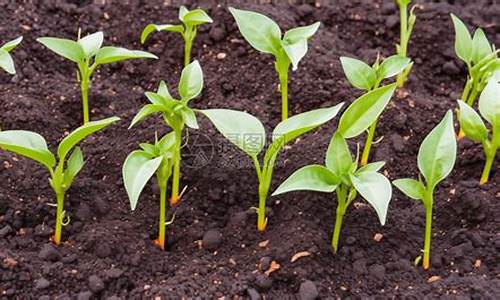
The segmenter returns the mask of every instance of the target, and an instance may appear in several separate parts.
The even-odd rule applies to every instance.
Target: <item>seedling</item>
[[[122,61],[130,59],[149,58],[158,59],[155,55],[147,52],[135,50],[129,50],[124,48],[107,46],[102,47],[104,37],[102,32],[96,32],[80,39],[80,36],[77,41],[66,39],[47,37],[39,38],[36,40],[55,53],[67,59],[76,63],[78,67],[77,78],[80,84],[83,110],[83,123],[85,124],[90,121],[89,113],[88,94],[92,75],[98,66],[105,64]]]
[[[20,44],[23,38],[24,37],[19,37],[14,40],[10,41],[6,43],[0,47],[0,68],[12,75],[16,73],[15,69],[14,62],[10,54],[10,50],[11,51]]]
[[[414,13],[416,6],[413,6],[410,10],[410,14],[408,18],[408,7],[411,1],[412,0],[396,0],[399,7],[400,17],[400,43],[396,45],[396,51],[399,56],[403,57],[407,57],[408,47],[409,41],[411,37],[416,19],[416,15]],[[397,83],[398,87],[403,87],[404,83],[405,83],[413,65],[412,61],[403,71],[398,74],[397,79]]]
[[[170,200],[171,205],[176,205],[181,199],[179,191],[182,133],[186,125],[193,129],[198,129],[198,125],[195,113],[193,109],[189,107],[189,101],[195,98],[201,93],[203,86],[203,75],[200,63],[196,60],[183,69],[178,88],[178,92],[180,96],[180,100],[173,98],[169,92],[165,82],[161,80],[157,92],[146,92],[145,95],[151,103],[144,106],[137,114],[132,121],[130,128],[140,122],[148,116],[157,113],[161,113],[167,125],[171,127],[175,136],[175,142],[173,150],[174,155],[172,159],[173,163],[172,196]]]
[[[319,109],[299,114],[279,123],[275,128],[272,135],[272,142],[266,151],[261,164],[258,157],[265,145],[266,141],[266,133],[263,125],[257,118],[245,112],[225,109],[211,109],[199,111],[209,118],[222,135],[251,157],[255,167],[259,183],[258,193],[259,195],[259,205],[257,209],[257,229],[262,232],[265,231],[268,222],[265,211],[268,192],[270,187],[274,168],[277,157],[281,149],[288,143],[300,136],[312,130],[334,118],[338,113],[343,105],[342,103],[332,107]]]
[[[482,92],[479,101],[479,110],[481,115],[491,126],[491,137],[490,137],[486,126],[478,113],[465,102],[458,100],[459,110],[458,118],[462,129],[467,137],[476,142],[482,143],[486,160],[480,181],[481,185],[488,182],[490,172],[496,156],[497,151],[500,146],[500,84],[498,80],[492,78]]]
[[[380,88],[363,95],[352,103],[341,116],[338,127],[331,140],[326,155],[325,166],[319,165],[308,165],[296,171],[278,187],[272,196],[294,191],[305,190],[331,193],[335,191],[337,198],[337,204],[335,225],[331,243],[334,252],[337,253],[343,218],[349,207],[359,193],[375,209],[381,224],[385,224],[388,206],[392,195],[392,188],[388,178],[377,172],[384,166],[385,162],[377,162],[358,167],[358,156],[354,161],[345,138],[353,138],[363,133],[374,121],[380,115],[394,93],[395,84],[392,85]]]
[[[282,100],[282,121],[288,118],[288,76],[290,65],[292,65],[293,71],[297,70],[299,62],[306,55],[308,48],[307,40],[314,35],[320,26],[320,21],[308,26],[294,28],[286,32],[282,38],[282,33],[278,25],[272,20],[266,16],[255,12],[236,9],[230,7],[229,9],[235,20],[242,35],[252,47],[261,52],[271,54],[275,56],[275,68],[279,77]]]
[[[184,66],[187,66],[191,61],[191,51],[193,42],[196,36],[198,26],[204,24],[214,22],[203,9],[196,9],[189,11],[185,6],[181,6],[179,10],[179,17],[178,17],[182,24],[177,25],[165,24],[162,25],[150,24],[145,27],[141,35],[141,42],[143,45],[151,33],[155,31],[167,31],[180,33],[182,35],[184,42]]]
[[[56,195],[57,203],[57,208],[55,230],[54,235],[52,239],[55,244],[59,245],[61,241],[62,226],[66,226],[69,221],[69,217],[66,218],[64,207],[64,199],[66,191],[70,188],[73,181],[84,165],[84,158],[81,150],[77,145],[88,136],[103,129],[113,123],[119,120],[116,116],[98,121],[88,123],[76,129],[62,140],[59,145],[57,150],[58,162],[55,157],[48,149],[45,139],[40,135],[33,132],[21,130],[9,130],[0,132],[0,148],[29,158],[41,164],[47,168],[50,174],[49,183]]]
[[[456,55],[467,65],[468,73],[467,81],[460,99],[472,108],[478,96],[487,84],[493,73],[500,69],[500,59],[498,55],[499,50],[496,50],[494,45],[489,42],[482,28],[476,29],[473,38],[463,22],[456,16],[452,14],[451,15],[455,30],[455,47]],[[465,134],[461,128],[458,138],[462,138]]]
[[[447,177],[453,169],[456,157],[456,144],[455,133],[453,125],[453,116],[450,109],[441,121],[427,136],[421,144],[418,154],[418,168],[425,179],[425,183],[420,176],[418,180],[408,178],[395,180],[393,183],[396,187],[409,197],[413,199],[422,201],[425,209],[425,218],[426,222],[425,235],[423,254],[423,265],[424,269],[428,269],[430,265],[430,253],[431,239],[432,219],[433,197],[434,190],[438,183]]]
[[[340,60],[345,74],[349,82],[356,88],[368,91],[378,88],[382,80],[389,78],[401,73],[406,68],[411,65],[411,59],[397,55],[393,55],[384,60],[380,63],[379,56],[372,67],[362,61],[353,58],[345,57],[341,57]],[[374,122],[370,127],[366,139],[364,148],[361,159],[361,165],[367,165],[370,153],[378,120],[376,118]]]
[[[165,230],[167,223],[165,219],[166,211],[166,197],[168,180],[172,173],[173,163],[173,159],[175,155],[174,148],[176,143],[175,138],[175,132],[167,133],[160,141],[156,138],[154,144],[142,143],[140,146],[141,150],[136,150],[130,153],[124,163],[122,173],[125,186],[130,201],[131,209],[135,210],[140,195],[145,186],[155,173],[157,178],[157,183],[160,189],[160,205],[159,228],[158,238],[155,242],[163,251],[165,248]]]

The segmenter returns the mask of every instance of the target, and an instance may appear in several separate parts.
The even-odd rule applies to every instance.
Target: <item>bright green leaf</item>
[[[19,45],[23,39],[22,35],[14,40],[10,41],[6,43],[0,47],[1,50],[6,50],[4,51],[9,52]]]
[[[300,168],[296,171],[281,184],[272,195],[277,195],[293,191],[304,190],[324,192],[328,192],[330,193],[334,191],[339,183],[339,179],[329,170],[323,166],[319,165],[311,165]]]
[[[81,150],[79,146],[75,147],[70,156],[67,163],[67,167],[65,171],[64,172],[64,176],[63,183],[66,189],[69,189],[73,181],[76,176],[81,170],[82,169],[84,164],[84,160],[83,155]]]
[[[190,11],[183,16],[183,20],[182,20],[185,24],[189,26],[193,26],[202,24],[207,23],[212,23],[213,21],[208,15],[206,12],[201,9],[195,9],[191,11]]]
[[[183,5],[182,5],[179,10],[179,17],[178,15],[179,20],[184,21],[184,17],[188,12],[189,14],[189,10]]]
[[[289,30],[284,34],[283,40],[287,42],[288,43],[293,44],[297,42],[302,40],[306,40],[310,38],[316,33],[320,26],[320,22],[316,22],[316,23],[306,26],[297,27]]]
[[[149,58],[156,59],[158,57],[148,52],[136,50],[130,50],[123,48],[118,47],[106,46],[98,50],[96,54],[95,61],[98,64],[104,64],[116,62],[126,60],[132,59]]]
[[[347,143],[345,139],[337,131],[333,136],[329,144],[326,155],[325,163],[327,168],[339,177],[347,173],[353,163],[352,157]]]
[[[27,157],[40,163],[50,170],[53,168],[56,162],[53,154],[48,149],[46,142],[42,136],[33,132],[21,130],[8,130],[0,132],[0,148]]]
[[[465,132],[466,136],[471,139],[478,142],[483,142],[488,139],[488,132],[486,127],[480,116],[476,113],[474,109],[472,108],[466,103],[460,100],[458,100],[460,110],[458,114],[458,117],[461,129]]]
[[[197,121],[196,116],[193,110],[189,108],[186,107],[182,109],[181,113],[184,121],[187,126],[193,129],[198,129],[199,127]]]
[[[8,52],[4,50],[0,49],[0,67],[8,73],[13,75],[14,74],[16,73],[15,70],[14,62],[12,58]]]
[[[144,44],[147,39],[152,32],[159,31],[166,31],[182,33],[184,32],[184,27],[181,25],[161,24],[163,25],[149,24],[148,24],[144,29],[141,35],[141,43]]]
[[[416,180],[408,178],[404,178],[406,179],[398,179],[394,181],[393,182],[394,185],[403,193],[409,197],[416,200],[423,200],[424,198],[425,189],[424,188],[420,182]]]
[[[81,38],[78,42],[81,46],[87,58],[94,56],[96,53],[101,47],[103,43],[104,37],[103,33],[101,32],[98,32],[88,35],[83,38]]]
[[[196,97],[201,93],[203,86],[203,73],[199,63],[196,59],[182,70],[178,91],[183,100],[188,100],[192,99]]]
[[[475,64],[479,62],[493,52],[490,44],[484,32],[481,28],[478,28],[475,32],[474,36],[473,37],[473,51],[472,60]]]
[[[78,63],[82,62],[85,58],[85,53],[81,45],[77,42],[72,40],[66,39],[47,37],[43,37],[36,40],[42,44],[50,50],[59,55],[74,62]]]
[[[500,127],[500,82],[496,79],[491,79],[486,86],[482,92],[480,96],[479,103],[479,110],[482,116],[494,127]]]
[[[455,49],[457,56],[465,62],[470,64],[472,60],[473,50],[473,43],[472,38],[469,31],[463,22],[457,17],[454,14],[450,14],[454,25],[455,31]]]
[[[154,104],[150,104],[143,106],[133,119],[129,127],[129,129],[131,128],[148,116],[152,114],[164,111],[164,107],[160,105]]]
[[[145,94],[148,100],[154,105],[160,106],[164,106],[168,105],[168,104],[165,98],[158,93],[150,92],[146,92]]]
[[[385,162],[372,162],[374,163],[369,163],[363,166],[356,171],[356,175],[358,175],[362,173],[377,172],[385,165]]]
[[[409,58],[397,55],[393,55],[385,59],[381,64],[377,70],[377,74],[378,78],[383,79],[392,77],[402,72],[411,62]]]
[[[307,40],[303,39],[296,42],[292,44],[287,43],[283,41],[282,46],[291,63],[292,63],[292,67],[293,71],[297,70],[300,60],[304,57],[307,52],[308,48]]]
[[[360,60],[352,58],[346,57],[340,57],[341,64],[345,74],[349,82],[355,87],[364,90],[370,90],[375,84],[377,80],[377,76],[374,70],[367,64]]]
[[[381,225],[385,225],[387,212],[392,195],[392,188],[391,184],[387,178],[381,174],[372,172],[374,173],[362,173],[356,176],[350,175],[352,184],[359,193],[375,210],[379,218]]]
[[[157,94],[166,99],[168,99],[172,100],[173,98],[169,92],[168,88],[165,82],[165,81],[161,80],[157,92]]]

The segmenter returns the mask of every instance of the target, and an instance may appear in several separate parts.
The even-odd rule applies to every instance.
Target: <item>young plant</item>
[[[382,80],[389,78],[401,73],[406,68],[411,65],[411,59],[397,55],[394,55],[387,58],[380,63],[379,56],[372,67],[362,61],[353,58],[345,57],[339,57],[345,74],[349,82],[355,87],[368,92],[379,87]],[[368,162],[370,152],[374,137],[378,119],[375,120],[369,129],[361,159],[361,165],[366,165]]]
[[[85,124],[90,121],[89,113],[88,94],[92,75],[98,66],[105,64],[117,62],[130,59],[149,58],[158,59],[155,55],[147,52],[135,50],[129,50],[124,48],[107,46],[102,47],[104,37],[102,32],[97,32],[82,38],[78,37],[77,41],[66,39],[47,37],[39,38],[36,40],[55,53],[67,59],[76,63],[78,67],[77,78],[80,84],[83,112],[83,123]]]
[[[168,180],[172,173],[174,153],[174,147],[176,143],[174,132],[170,132],[158,141],[157,137],[154,144],[142,143],[140,146],[141,150],[136,150],[130,153],[126,159],[123,166],[122,173],[125,187],[130,201],[131,209],[135,210],[140,195],[145,186],[152,176],[156,173],[157,183],[160,189],[160,209],[158,239],[154,242],[163,250],[165,249],[165,230],[167,223],[165,219],[166,211],[166,197]]]
[[[288,76],[290,65],[292,65],[294,72],[297,68],[300,61],[305,55],[308,49],[308,39],[314,35],[320,26],[320,21],[308,26],[294,28],[287,31],[282,38],[282,33],[278,25],[272,20],[266,16],[255,12],[236,9],[230,7],[229,9],[235,20],[242,35],[252,47],[261,52],[271,54],[275,56],[275,68],[278,74],[280,85],[282,100],[282,121],[288,118]]]
[[[182,133],[186,125],[190,128],[194,129],[198,129],[198,125],[195,113],[193,109],[189,107],[189,102],[201,93],[203,86],[203,75],[200,63],[196,60],[183,69],[179,83],[178,90],[181,99],[175,99],[169,92],[165,82],[161,80],[157,92],[146,92],[145,95],[151,103],[144,106],[137,114],[132,121],[130,128],[140,122],[148,116],[157,113],[161,113],[166,124],[172,128],[175,136],[175,142],[173,150],[173,164],[172,195],[170,201],[171,205],[176,205],[181,199],[181,195],[179,194]]]
[[[24,37],[19,37],[14,40],[10,41],[6,43],[0,47],[0,68],[12,75],[16,73],[15,69],[14,62],[10,54],[10,50],[11,51],[20,44],[23,38]]]
[[[422,201],[425,209],[425,218],[426,222],[425,235],[423,254],[423,265],[424,269],[428,269],[430,265],[430,255],[431,237],[432,219],[433,197],[434,190],[438,183],[447,177],[452,170],[456,159],[456,148],[457,148],[453,123],[453,116],[450,109],[441,121],[427,136],[421,144],[418,154],[418,168],[425,179],[425,183],[420,176],[418,180],[408,178],[395,180],[393,183],[396,187],[409,197],[413,199]]]
[[[9,130],[0,132],[0,148],[29,158],[41,164],[47,168],[50,174],[49,183],[56,195],[57,203],[57,208],[55,230],[52,240],[55,244],[59,245],[61,241],[62,226],[66,226],[69,221],[69,217],[65,220],[64,199],[66,191],[70,188],[73,181],[84,165],[84,158],[81,150],[77,145],[88,136],[103,129],[113,123],[119,120],[116,116],[98,121],[88,123],[76,129],[62,140],[59,145],[57,150],[58,162],[53,154],[49,150],[46,142],[43,137],[36,133],[22,130]]]
[[[471,35],[465,24],[456,16],[451,14],[456,36],[455,37],[455,51],[457,56],[467,65],[468,75],[462,95],[460,99],[472,108],[478,96],[487,84],[493,73],[500,69],[500,59],[498,55],[499,50],[496,50],[494,45],[489,42],[482,28],[477,28],[472,38]],[[465,132],[461,129],[459,135],[459,139],[464,136]]]
[[[395,84],[392,85],[380,88],[363,95],[352,103],[341,116],[337,130],[333,135],[326,154],[325,166],[319,165],[308,165],[296,171],[278,187],[273,196],[293,191],[304,190],[324,192],[330,193],[335,192],[337,197],[337,204],[335,225],[331,243],[334,252],[337,253],[343,218],[349,207],[356,197],[358,193],[372,205],[378,215],[381,225],[385,224],[388,206],[393,192],[388,178],[377,172],[384,166],[385,162],[376,162],[359,167],[357,156],[354,161],[345,138],[353,138],[363,133],[383,111],[395,91]]]
[[[479,101],[479,110],[482,117],[490,123],[492,133],[490,138],[487,129],[479,114],[465,102],[458,100],[459,108],[458,118],[461,128],[464,132],[465,136],[476,142],[482,143],[486,160],[480,181],[480,185],[487,183],[492,166],[495,160],[497,151],[500,146],[500,82],[496,79],[492,78],[481,93]]]
[[[162,25],[150,24],[145,27],[141,35],[141,42],[143,45],[151,33],[155,31],[167,31],[180,33],[182,35],[184,42],[184,66],[187,66],[191,61],[191,51],[193,42],[196,36],[198,26],[207,23],[212,23],[213,21],[203,9],[196,9],[189,11],[185,6],[181,6],[179,10],[179,17],[178,17],[182,24],[177,25],[165,24]]]
[[[411,1],[412,0],[396,0],[399,7],[400,17],[400,43],[396,45],[396,51],[399,56],[403,57],[407,57],[408,47],[409,41],[411,37],[416,19],[414,12],[416,6],[413,6],[410,10],[410,14],[408,18],[408,7]],[[397,83],[398,87],[403,87],[404,83],[405,83],[413,65],[412,61],[403,71],[398,74],[397,79]]]
[[[257,118],[247,113],[233,110],[223,109],[211,109],[199,111],[209,118],[222,135],[252,158],[259,182],[258,192],[259,196],[259,205],[257,211],[257,229],[262,232],[265,231],[268,222],[265,211],[268,192],[271,184],[275,163],[280,150],[288,143],[300,136],[312,130],[334,118],[338,113],[343,105],[342,103],[332,107],[319,109],[299,114],[279,123],[275,128],[272,135],[272,142],[266,151],[261,164],[258,157],[265,145],[266,141],[266,133],[263,125]]]

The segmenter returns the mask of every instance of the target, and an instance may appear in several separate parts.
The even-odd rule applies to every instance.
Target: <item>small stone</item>
[[[61,255],[57,249],[51,244],[45,244],[42,248],[38,254],[38,257],[43,260],[48,261],[56,261],[60,260],[61,256]]]
[[[261,300],[262,298],[258,291],[253,288],[249,288],[245,291],[247,291],[247,293],[251,300]]]
[[[383,265],[375,264],[377,265],[372,265],[369,270],[370,275],[375,278],[379,280],[383,280],[385,276],[385,268]]]
[[[248,217],[247,213],[245,212],[236,212],[230,219],[230,224],[234,225],[235,226],[243,226],[246,224]]]
[[[112,267],[112,268],[109,269],[105,271],[105,275],[107,278],[116,279],[120,278],[123,274],[124,273],[122,269]]]
[[[318,298],[319,294],[319,293],[316,286],[312,281],[308,280],[303,282],[300,286],[299,291],[300,300],[313,300]]]
[[[7,224],[8,225],[4,226],[1,230],[0,228],[0,238],[4,238],[5,237],[12,232],[13,232],[13,230],[11,226]]]
[[[46,279],[42,277],[38,279],[35,284],[35,289],[38,290],[42,290],[48,288],[50,286],[50,282]]]
[[[99,214],[104,215],[108,213],[109,211],[109,205],[103,200],[99,198],[96,198],[94,202],[95,207],[97,210]]]
[[[111,256],[112,252],[111,246],[106,242],[99,242],[95,247],[94,253],[100,258],[105,258]]]
[[[391,15],[387,17],[386,20],[385,24],[386,28],[391,29],[391,30],[396,28],[399,23],[399,16],[395,15]]]
[[[272,287],[273,281],[271,278],[265,275],[261,274],[259,274],[255,280],[255,283],[258,289],[262,291],[264,291],[268,290]]]
[[[483,247],[485,243],[484,240],[478,232],[470,232],[468,235],[469,240],[470,240],[475,248],[482,247]]]
[[[441,277],[436,275],[429,277],[427,281],[429,283],[431,283],[441,280]]]
[[[92,292],[87,290],[88,291],[83,291],[79,293],[78,292],[77,299],[78,300],[90,300],[92,296]]]
[[[297,14],[301,17],[305,17],[313,13],[314,9],[311,5],[307,4],[303,4],[297,7]]]
[[[92,211],[88,205],[84,203],[83,203],[81,204],[80,204],[75,214],[75,218],[81,221],[86,221],[91,219],[92,217]]]
[[[403,138],[398,134],[397,133],[393,133],[392,135],[391,133],[390,139],[392,146],[396,152],[401,152],[405,150],[405,142]]]
[[[383,238],[383,234],[380,233],[376,233],[373,238],[376,242],[380,242]]]
[[[207,250],[212,251],[216,250],[219,246],[222,240],[222,235],[219,231],[215,230],[208,230],[204,235],[202,241],[203,248]]]
[[[93,293],[97,293],[103,290],[105,286],[101,278],[96,275],[91,275],[88,279],[88,284],[90,289]]]
[[[367,272],[366,260],[364,259],[357,259],[353,264],[353,269],[356,273],[361,274],[366,274]]]
[[[53,232],[52,228],[43,224],[40,224],[35,227],[34,232],[35,236],[40,237],[49,237]]]
[[[217,59],[221,60],[225,58],[226,58],[227,54],[223,52],[219,53],[218,53],[216,57],[217,57]]]
[[[212,28],[209,33],[210,38],[214,41],[217,42],[219,42],[223,40],[226,36],[226,30],[222,27],[212,27]]]
[[[2,262],[2,267],[8,269],[12,269],[16,267],[18,263],[14,258],[10,257],[5,257]]]
[[[446,62],[443,66],[443,72],[447,74],[448,75],[456,75],[460,73],[460,70],[453,61],[449,60],[451,61]]]
[[[396,6],[394,2],[390,1],[391,2],[386,2],[382,5],[381,10],[382,8],[382,14],[387,15],[391,14],[396,10]]]
[[[268,256],[261,258],[260,263],[260,270],[262,271],[266,271],[270,268],[272,260],[272,258]]]

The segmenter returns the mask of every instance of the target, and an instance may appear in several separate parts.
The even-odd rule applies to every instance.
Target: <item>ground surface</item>
[[[424,217],[422,206],[394,190],[386,227],[379,226],[374,211],[360,199],[345,218],[339,255],[331,254],[329,242],[334,223],[335,195],[312,193],[293,193],[268,200],[272,211],[268,230],[262,235],[255,230],[256,216],[245,211],[257,204],[257,178],[246,157],[223,140],[206,120],[200,117],[201,130],[190,134],[181,181],[189,190],[176,212],[175,222],[168,230],[170,248],[163,253],[151,244],[156,233],[158,190],[151,185],[147,187],[136,211],[131,213],[121,178],[121,166],[127,154],[141,141],[153,139],[155,129],[161,133],[167,130],[158,117],[127,131],[131,118],[146,101],[143,92],[155,89],[158,81],[164,78],[173,90],[178,80],[183,57],[180,37],[170,33],[155,34],[144,47],[138,43],[140,31],[149,22],[174,22],[178,7],[166,1],[129,0],[125,1],[0,1],[0,37],[3,42],[22,34],[26,40],[14,53],[19,75],[12,77],[0,73],[0,118],[3,129],[28,129],[43,134],[53,150],[62,137],[81,123],[81,109],[73,64],[59,59],[34,41],[39,36],[75,37],[78,27],[84,32],[104,31],[107,44],[146,49],[160,56],[159,61],[137,61],[103,67],[94,76],[91,93],[92,119],[117,115],[124,120],[87,140],[82,144],[87,164],[67,195],[66,208],[72,223],[64,229],[65,244],[55,250],[48,242],[56,210],[47,204],[55,201],[44,169],[28,160],[0,152],[0,298],[31,298],[86,299],[92,295],[104,299],[162,296],[171,299],[183,297],[264,297],[268,299],[298,296],[301,283],[303,293],[317,289],[321,298],[400,297],[456,297],[493,299],[500,294],[500,194],[498,164],[494,167],[491,183],[480,188],[477,183],[484,160],[480,146],[460,141],[457,165],[452,174],[436,191],[431,270],[424,271],[411,265],[423,245]],[[454,57],[451,12],[458,14],[468,25],[484,27],[491,41],[500,46],[500,5],[493,0],[469,1],[421,1],[410,53],[416,63],[406,89],[394,98],[382,117],[377,135],[385,137],[374,149],[374,159],[387,161],[385,172],[390,179],[417,175],[416,158],[419,143],[450,107],[454,108],[466,75],[464,66]],[[392,1],[333,0],[302,4],[237,2],[232,5],[267,13],[285,29],[319,20],[323,23],[298,71],[291,75],[290,90],[291,112],[296,113],[355,99],[359,94],[345,80],[338,59],[342,54],[373,61],[378,53],[391,56],[398,38],[398,16]],[[193,104],[199,108],[221,107],[245,110],[262,119],[269,132],[280,117],[277,81],[270,55],[260,55],[243,41],[225,7],[211,1],[199,1],[215,21],[213,25],[202,27],[196,40],[193,56],[200,60],[205,74],[205,90]],[[336,123],[332,122],[302,138],[283,153],[275,173],[272,189],[299,167],[322,160]],[[200,241],[209,229],[221,233],[221,243],[211,252],[200,247]],[[263,274],[274,260],[281,268],[267,276]],[[310,254],[291,263],[292,255],[304,251]],[[384,237],[378,242],[373,239],[378,232]]]

